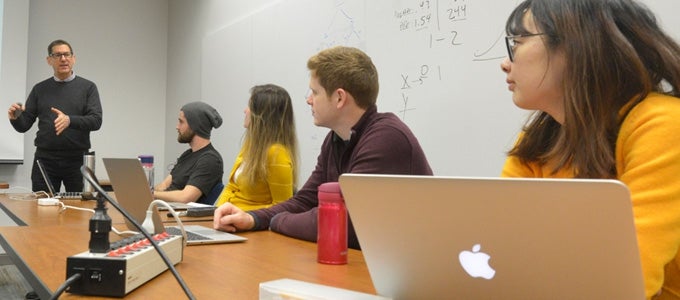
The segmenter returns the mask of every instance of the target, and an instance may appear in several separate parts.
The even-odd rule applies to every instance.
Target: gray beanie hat
[[[220,127],[222,123],[222,119],[218,111],[208,104],[203,102],[192,102],[184,105],[181,109],[183,112],[189,126],[198,136],[208,139],[210,138],[210,133],[213,127],[216,128]]]

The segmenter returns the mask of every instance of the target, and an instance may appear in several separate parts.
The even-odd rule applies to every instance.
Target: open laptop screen
[[[469,299],[612,299],[644,299],[643,281],[629,190],[620,182],[612,180],[475,178],[449,177],[343,174],[339,182],[376,290],[380,295],[401,299],[429,299],[446,298]]]

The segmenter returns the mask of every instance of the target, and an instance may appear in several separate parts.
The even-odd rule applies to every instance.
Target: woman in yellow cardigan
[[[513,11],[506,25],[508,56],[501,64],[513,101],[518,107],[537,111],[527,122],[502,171],[502,176],[513,177],[603,178],[620,180],[627,185],[631,193],[647,299],[679,299],[680,293],[680,98],[680,45],[661,30],[652,13],[636,0],[585,1],[581,0],[525,0]]]
[[[293,110],[291,99],[287,91],[281,87],[271,84],[253,86],[247,108],[244,111],[245,115],[244,124],[246,130],[242,147],[230,172],[228,183],[214,205],[218,206],[229,202],[244,210],[251,210],[265,208],[287,200],[293,195],[297,176],[298,149]]]

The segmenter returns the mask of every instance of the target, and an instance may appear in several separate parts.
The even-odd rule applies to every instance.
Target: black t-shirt
[[[172,180],[170,186],[166,189],[167,191],[178,190],[182,190],[187,185],[191,185],[197,187],[206,196],[217,183],[222,181],[223,171],[223,162],[220,154],[214,148],[211,143],[203,148],[195,152],[190,149],[184,152],[178,159],[171,172]]]

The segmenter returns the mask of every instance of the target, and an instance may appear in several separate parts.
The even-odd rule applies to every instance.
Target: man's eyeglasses
[[[55,59],[60,59],[62,56],[67,59],[72,57],[74,55],[70,52],[66,52],[64,53],[53,53],[49,54],[49,56]]]
[[[511,62],[514,62],[514,52],[516,45],[516,40],[514,39],[520,38],[527,37],[544,35],[546,33],[536,33],[532,34],[525,34],[506,36],[505,39],[508,55],[509,58]]]

